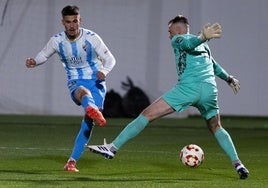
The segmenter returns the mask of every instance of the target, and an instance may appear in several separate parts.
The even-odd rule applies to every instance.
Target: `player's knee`
[[[149,113],[147,113],[143,111],[141,114],[142,115],[149,121],[147,122],[151,122],[156,119],[156,117]]]
[[[210,130],[210,132],[214,134],[218,129],[222,128],[219,115],[217,115],[213,117],[208,120],[206,120],[208,129]]]
[[[81,101],[83,96],[87,95],[88,94],[88,90],[83,87],[79,87],[76,92],[75,94],[75,98],[79,101]]]
[[[211,125],[208,127],[211,133],[215,134],[215,132],[221,128],[223,127],[219,124],[215,124],[217,125]]]

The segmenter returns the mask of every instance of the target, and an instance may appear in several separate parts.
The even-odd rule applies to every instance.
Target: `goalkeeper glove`
[[[228,80],[226,80],[228,84],[232,89],[235,95],[236,94],[237,94],[240,89],[240,84],[239,80],[238,80],[231,75],[226,79]]]
[[[208,23],[204,26],[202,31],[199,37],[202,41],[210,40],[210,39],[215,38],[219,38],[221,37],[222,29],[221,31],[221,26],[217,23],[215,23],[212,25]]]

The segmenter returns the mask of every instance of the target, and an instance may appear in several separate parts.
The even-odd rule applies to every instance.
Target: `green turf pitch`
[[[86,187],[122,187],[127,188],[136,187],[140,188],[191,187],[199,187],[203,188],[214,187],[220,188],[224,187],[259,188],[268,187],[268,118],[256,118],[222,117],[223,124],[232,136],[240,157],[248,168],[250,172],[250,178],[241,181],[232,167],[228,158],[218,146],[217,142],[207,129],[203,120],[198,117],[193,117],[186,119],[161,119],[152,123],[139,135],[124,145],[114,159],[107,160],[95,154],[85,151],[77,166],[80,171],[79,173],[69,173],[63,171],[63,167],[71,151],[75,137],[80,127],[80,117],[17,116],[8,116],[1,115],[0,120],[0,186],[5,188],[14,187],[44,187],[48,188],[60,187],[64,188],[71,187],[79,188]],[[178,152],[183,146],[192,143],[198,144],[205,152],[205,161],[199,168],[193,169],[185,167],[180,163]],[[107,127],[95,127],[91,144],[101,144],[105,136],[109,143],[122,129],[129,119],[108,119]]]

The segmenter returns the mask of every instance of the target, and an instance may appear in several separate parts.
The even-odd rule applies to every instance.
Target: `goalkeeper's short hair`
[[[187,25],[189,25],[188,19],[182,15],[179,15],[175,17],[168,22],[168,26],[170,24],[179,23],[177,22],[183,23]]]

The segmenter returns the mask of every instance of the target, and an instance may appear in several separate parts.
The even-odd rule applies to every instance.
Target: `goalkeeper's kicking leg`
[[[117,151],[118,150],[129,140],[133,138],[139,134],[149,123],[150,122],[161,117],[169,114],[174,112],[175,110],[169,105],[168,105],[166,101],[161,97],[154,102],[149,106],[135,119],[127,125],[115,139],[111,144],[106,144],[106,140],[104,144],[105,145],[98,145],[96,146],[88,145],[89,150],[95,153],[100,154],[106,158],[111,159],[113,158]]]

